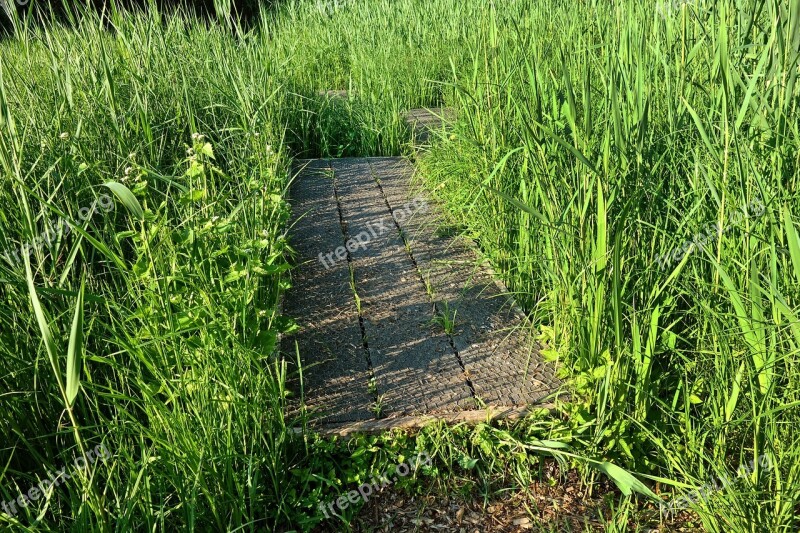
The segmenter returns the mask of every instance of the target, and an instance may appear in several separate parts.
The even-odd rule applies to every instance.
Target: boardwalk
[[[298,176],[292,188],[293,241],[299,261],[284,313],[300,320],[301,330],[283,341],[283,352],[291,356],[298,348],[304,368],[303,392],[306,406],[315,412],[319,426],[336,432],[410,426],[435,418],[457,421],[486,418],[489,413],[499,416],[520,416],[526,407],[545,404],[559,388],[551,364],[543,362],[535,348],[527,322],[469,242],[442,231],[441,210],[424,195],[411,193],[412,164],[401,158],[362,158],[298,161]],[[412,122],[428,128],[434,121],[415,111]]]

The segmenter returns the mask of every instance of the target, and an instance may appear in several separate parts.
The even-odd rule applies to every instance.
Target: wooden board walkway
[[[316,416],[316,425],[324,432],[342,434],[424,425],[432,420],[476,421],[494,417],[522,417],[531,406],[546,406],[560,387],[552,366],[541,359],[525,318],[469,242],[440,231],[443,222],[441,210],[421,193],[411,195],[412,164],[401,158],[356,158],[298,161],[291,199],[294,214],[292,240],[299,264],[283,312],[297,320],[302,329],[282,341],[282,351],[290,361],[298,349],[303,366],[303,381],[292,384]],[[436,127],[436,120],[417,110],[408,117],[413,128]]]

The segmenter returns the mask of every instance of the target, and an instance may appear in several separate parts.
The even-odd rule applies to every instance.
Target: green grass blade
[[[682,97],[683,103],[690,114],[710,155],[719,163],[721,163],[718,152],[717,151],[711,142],[706,130],[699,116],[692,106]]]
[[[107,182],[103,185],[111,190],[114,195],[118,198],[131,214],[140,221],[144,219],[144,212],[138,200],[130,190],[123,184],[116,182]]]
[[[83,327],[84,325],[84,305],[85,283],[86,282],[82,281],[75,308],[75,312],[68,346],[66,384],[66,396],[68,404],[71,408],[76,398],[80,387],[80,376],[83,357],[84,335]]]
[[[787,238],[787,244],[789,249],[791,261],[793,267],[793,271],[796,281],[800,284],[800,237],[799,237],[787,204],[783,210],[783,215]]]
[[[725,405],[725,421],[730,422],[736,407],[741,390],[741,384],[745,368],[745,363],[741,363],[735,377],[732,388]]]
[[[601,180],[597,179],[597,229],[594,262],[595,266],[595,273],[598,274],[605,270],[607,263],[607,208],[602,187]]]
[[[63,397],[66,398],[64,388],[59,361],[59,355],[60,351],[51,331],[49,323],[44,309],[38,297],[35,287],[34,277],[32,271],[29,258],[27,254],[23,254],[29,294],[35,317],[39,327],[40,331],[51,366],[53,370],[60,390]]]
[[[591,465],[608,476],[617,486],[624,495],[629,496],[635,492],[648,496],[656,500],[661,500],[648,487],[628,471],[607,461],[590,461]]]

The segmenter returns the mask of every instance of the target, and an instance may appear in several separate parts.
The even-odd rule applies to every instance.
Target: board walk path
[[[295,178],[290,197],[293,212],[292,241],[298,257],[291,290],[287,293],[284,313],[298,320],[300,330],[282,340],[282,350],[289,361],[299,352],[304,378],[291,384],[313,414],[316,426],[324,432],[341,434],[419,426],[436,419],[458,422],[522,416],[532,407],[547,407],[561,389],[552,364],[544,361],[538,351],[528,321],[470,241],[444,231],[443,212],[425,194],[410,185],[415,168],[407,159],[394,157],[297,160]],[[419,143],[427,142],[431,130],[442,125],[441,118],[451,116],[447,110],[414,110],[406,117]]]

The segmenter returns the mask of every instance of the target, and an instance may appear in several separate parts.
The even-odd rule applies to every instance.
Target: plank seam
[[[375,370],[372,366],[372,355],[369,349],[369,343],[367,340],[367,331],[364,325],[364,317],[361,311],[361,307],[358,303],[358,292],[355,282],[355,267],[353,264],[353,257],[346,245],[350,239],[350,233],[344,215],[341,199],[339,196],[339,191],[336,186],[336,172],[331,165],[329,161],[325,161],[333,177],[333,195],[336,199],[336,209],[339,214],[339,226],[341,226],[343,242],[347,255],[347,266],[350,273],[350,285],[352,289],[355,302],[358,315],[358,326],[361,331],[361,342],[367,362],[367,368],[370,378],[370,384],[376,384],[375,392],[369,392],[376,404],[378,401],[377,381],[375,377]]]
[[[409,257],[420,280],[428,293],[426,280],[413,254],[413,252],[404,232],[395,218],[394,211],[382,186],[379,179],[377,179],[372,163],[369,161],[370,171],[373,179],[378,187],[391,216],[400,238],[405,246],[406,252]],[[474,400],[478,401],[473,383],[467,371],[464,363],[455,345],[452,335],[445,331],[449,344],[453,353],[457,360],[465,379],[471,395]],[[429,300],[433,307],[434,317],[439,312],[435,300],[429,295]]]
[[[358,303],[358,294],[355,282],[355,268],[352,256],[347,244],[350,240],[349,229],[347,222],[345,218],[337,186],[336,173],[329,161],[325,161],[332,175],[334,196],[337,204],[337,209],[343,238],[343,242],[346,252],[346,257],[350,274],[351,287],[353,292],[353,296],[355,300],[362,340],[362,344],[364,351],[368,370],[370,377],[370,385],[374,384],[374,391],[369,391],[376,405],[379,403],[379,395],[377,389],[377,381],[374,370],[361,307]]]

